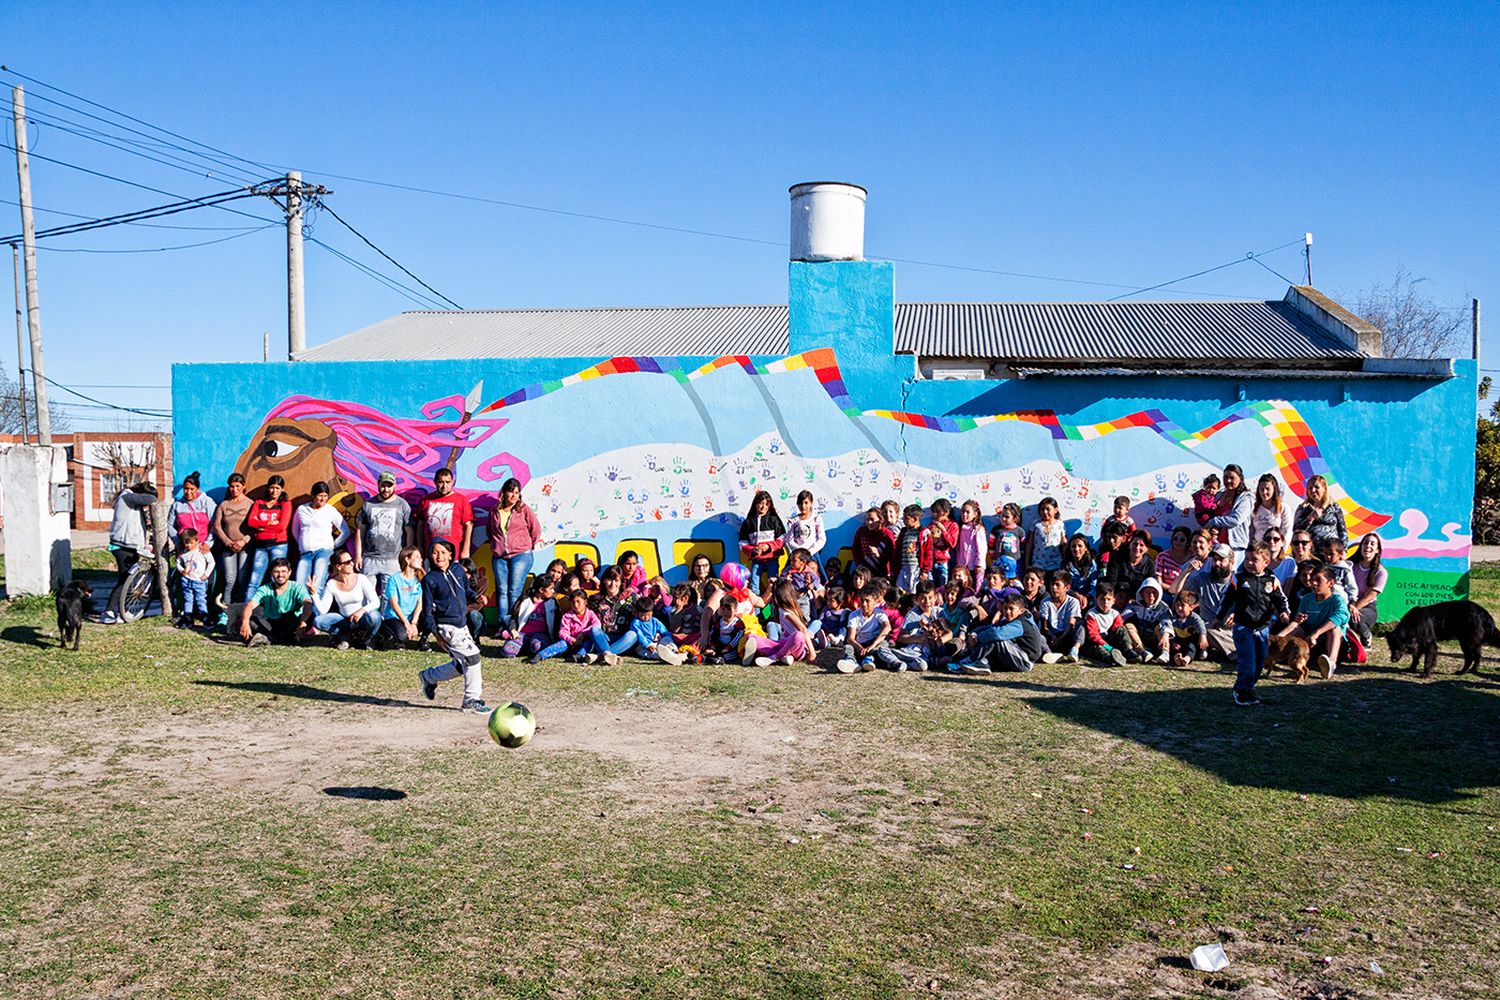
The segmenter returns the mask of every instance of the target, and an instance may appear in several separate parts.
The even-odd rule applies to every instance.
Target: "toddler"
[[[200,615],[204,625],[208,625],[207,590],[214,564],[209,541],[200,542],[197,530],[192,528],[183,528],[179,534],[180,553],[176,561],[176,567],[181,577],[183,612],[176,622],[177,628],[191,628],[195,623],[195,619]]]
[[[816,648],[823,649],[844,645],[847,639],[847,628],[850,611],[847,605],[847,596],[843,588],[834,586],[827,589],[825,607],[820,617],[820,627],[814,637]]]
[[[1121,495],[1114,498],[1112,514],[1104,520],[1104,525],[1118,524],[1124,527],[1127,536],[1136,530],[1136,525],[1130,514],[1131,500],[1129,496]]]
[[[1198,598],[1194,592],[1185,589],[1177,593],[1173,608],[1173,617],[1165,627],[1171,665],[1178,667],[1186,667],[1196,659],[1206,656],[1208,648],[1207,629],[1201,617],[1197,614]]]
[[[1210,473],[1202,481],[1201,488],[1192,494],[1194,508],[1193,512],[1196,522],[1202,527],[1211,519],[1220,515],[1217,498],[1221,487],[1221,481],[1218,475]]]
[[[634,616],[630,626],[630,633],[635,641],[626,648],[632,648],[643,659],[656,659],[671,665],[681,665],[685,657],[679,652],[667,625],[656,617],[657,602],[652,596],[644,595],[635,600],[633,606]]]
[[[740,659],[740,650],[746,639],[746,630],[743,620],[736,612],[735,601],[726,593],[721,600],[710,627],[710,633],[704,648],[704,662],[715,664],[738,663]]]

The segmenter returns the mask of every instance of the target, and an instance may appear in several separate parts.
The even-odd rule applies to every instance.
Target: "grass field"
[[[487,741],[481,717],[458,715],[453,683],[430,705],[415,690],[415,671],[437,657],[315,649],[246,652],[151,622],[87,629],[79,654],[58,652],[46,602],[0,605],[0,993],[6,996],[711,997],[1444,997],[1500,995],[1495,942],[1500,939],[1500,667],[1460,679],[1449,656],[1425,682],[1384,663],[1328,681],[1264,683],[1261,709],[1234,708],[1227,673],[1057,666],[985,680],[881,673],[848,677],[795,668],[528,665],[487,658],[487,698],[525,700],[542,726],[531,746],[507,752]],[[1191,971],[1188,952],[1221,941],[1232,963],[1215,975]],[[1500,609],[1500,571],[1476,571],[1476,598]]]

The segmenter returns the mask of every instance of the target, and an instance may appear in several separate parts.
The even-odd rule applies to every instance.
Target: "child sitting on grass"
[[[634,641],[626,647],[642,658],[649,660],[655,659],[671,665],[681,665],[684,661],[683,655],[679,652],[667,625],[656,617],[657,602],[651,595],[643,595],[635,600],[633,607],[634,616],[630,626],[630,633]]]
[[[847,637],[847,625],[851,610],[847,606],[847,595],[842,587],[833,586],[827,589],[825,606],[819,618],[820,627],[814,638],[816,647],[820,649],[830,648],[844,645]]]
[[[699,643],[702,629],[702,620],[703,608],[693,587],[687,583],[681,583],[672,588],[672,605],[668,615],[668,628],[678,646],[690,645],[695,646]]]
[[[757,666],[768,666],[777,662],[788,665],[799,659],[812,659],[813,644],[808,622],[802,617],[798,602],[798,592],[790,580],[783,578],[772,586],[772,602],[780,635],[778,640],[752,636],[746,643],[745,659],[749,659]]]
[[[1105,665],[1123,666],[1144,659],[1144,653],[1132,645],[1131,640],[1125,629],[1122,617],[1114,608],[1115,600],[1114,586],[1108,583],[1097,586],[1093,606],[1083,617],[1085,636],[1082,652],[1092,660]]]
[[[709,627],[709,635],[704,646],[704,659],[707,664],[739,663],[741,650],[746,638],[746,630],[742,619],[737,613],[734,599],[725,592]]]
[[[549,576],[544,575],[534,580],[528,597],[522,606],[525,612],[518,634],[502,646],[502,654],[509,657],[519,656],[533,657],[553,642],[557,624],[557,602],[555,598],[555,588]],[[526,602],[530,604],[529,609],[524,609]]]
[[[899,671],[912,670],[923,673],[936,662],[945,645],[953,637],[943,616],[936,586],[930,581],[924,581],[919,587],[913,606],[904,617],[900,636],[894,641],[892,652],[902,662],[895,668]]]
[[[1011,594],[1002,603],[1000,621],[975,632],[976,645],[965,658],[948,664],[951,671],[972,675],[988,675],[994,670],[1029,672],[1037,660],[1044,655],[1047,647],[1032,617],[1026,609],[1024,601],[1019,595]]]
[[[874,671],[877,656],[884,665],[896,670],[900,662],[885,644],[892,627],[884,611],[878,606],[884,595],[882,589],[873,584],[859,594],[859,610],[850,614],[847,639],[842,655],[836,664],[836,670],[845,674]]]
[[[1135,599],[1127,605],[1122,615],[1126,623],[1126,629],[1134,646],[1145,650],[1147,662],[1154,659],[1163,664],[1168,663],[1169,653],[1164,626],[1172,620],[1172,609],[1161,597],[1163,589],[1159,581],[1149,576],[1139,587]]]
[[[538,652],[528,661],[534,664],[556,656],[565,654],[576,662],[592,664],[601,661],[610,666],[619,664],[619,656],[610,651],[610,640],[600,626],[600,618],[589,606],[588,595],[580,589],[568,593],[569,610],[562,615],[558,625],[558,640]]]
[[[1043,600],[1036,618],[1040,633],[1047,646],[1041,657],[1042,662],[1052,664],[1067,660],[1075,663],[1074,644],[1082,609],[1079,599],[1070,591],[1071,576],[1065,571],[1060,570],[1052,573],[1048,584],[1049,592],[1047,598]]]
[[[1199,601],[1194,591],[1184,589],[1177,594],[1173,606],[1173,616],[1169,624],[1163,627],[1167,630],[1167,641],[1171,664],[1175,667],[1186,667],[1196,660],[1206,657],[1208,648],[1207,631],[1206,625],[1196,611]]]

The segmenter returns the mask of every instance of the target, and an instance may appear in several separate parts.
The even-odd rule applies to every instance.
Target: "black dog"
[[[1464,664],[1459,673],[1472,672],[1478,674],[1482,645],[1500,646],[1500,631],[1490,613],[1478,604],[1467,600],[1456,600],[1410,609],[1387,638],[1392,662],[1411,654],[1413,671],[1417,669],[1419,659],[1425,658],[1425,666],[1419,675],[1424,678],[1431,675],[1436,664],[1439,641],[1456,640],[1463,651]]]
[[[66,648],[71,640],[73,650],[78,650],[81,637],[81,630],[85,615],[91,610],[92,587],[87,581],[74,580],[60,589],[56,596],[56,604],[61,647]]]

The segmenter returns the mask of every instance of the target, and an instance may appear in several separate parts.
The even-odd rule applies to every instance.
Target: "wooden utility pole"
[[[152,537],[153,558],[156,566],[156,577],[157,595],[165,618],[171,622],[173,609],[168,583],[170,569],[166,553],[168,540],[167,529],[172,501],[170,485],[167,496],[146,509],[149,513],[149,526]]]
[[[301,177],[300,172],[293,171],[286,174],[286,206],[288,293],[288,360],[295,360],[296,355],[305,349],[305,321],[302,216],[303,207]]]
[[[26,298],[31,347],[31,365],[39,441],[42,446],[51,446],[50,418],[44,372],[44,362],[37,287],[35,231],[32,207],[23,87],[15,86],[12,91],[20,208],[22,217]]]
[[[25,385],[25,359],[23,343],[23,328],[19,259],[19,250],[13,242],[10,246],[12,251],[13,263],[13,281],[15,301],[16,334],[18,365],[18,387],[20,407],[22,444],[29,443],[28,433],[27,400]]]

